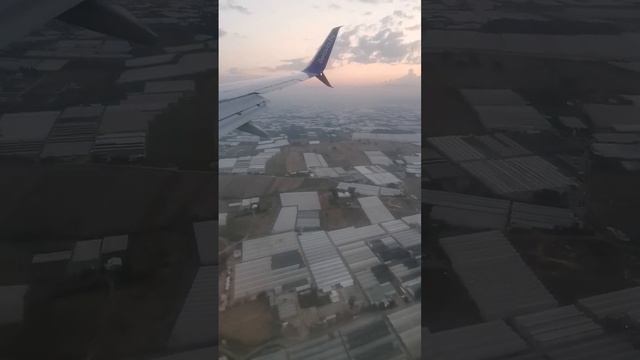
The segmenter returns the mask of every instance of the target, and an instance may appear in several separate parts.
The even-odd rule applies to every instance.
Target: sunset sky
[[[219,50],[220,78],[222,82],[300,70],[305,67],[331,29],[336,26],[343,25],[336,42],[326,74],[334,86],[354,86],[380,83],[405,76],[410,70],[420,76],[420,0],[347,0],[337,1],[285,0],[220,0]],[[306,81],[307,86],[318,86],[319,82]]]

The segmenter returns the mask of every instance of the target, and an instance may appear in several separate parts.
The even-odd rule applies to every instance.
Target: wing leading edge
[[[155,33],[139,21],[130,13],[122,7],[105,0],[0,0],[0,48],[5,46],[39,28],[54,18],[79,26],[134,42],[146,44],[153,44],[157,37]]]
[[[299,72],[289,75],[223,84],[219,88],[219,136],[221,137],[236,129],[257,135],[263,138],[267,137],[266,133],[250,122],[250,116],[266,106],[267,99],[259,95],[284,88],[310,78],[315,77],[327,86],[332,87],[324,73],[327,64],[338,34],[340,27],[335,27],[330,32],[306,68]]]

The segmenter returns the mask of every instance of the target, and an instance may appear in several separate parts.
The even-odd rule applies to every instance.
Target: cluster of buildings
[[[557,229],[576,229],[582,227],[582,220],[571,210],[566,208],[538,205],[504,199],[435,190],[423,189],[422,194],[422,200],[424,204],[430,207],[430,218],[435,221],[444,223],[453,226],[474,229],[500,229],[515,228],[552,230]]]
[[[281,149],[290,144],[286,136],[281,136],[263,140],[256,136],[240,134],[238,135],[232,135],[220,140],[219,147],[218,172],[226,174],[252,174],[256,175],[261,174],[265,174],[267,162],[279,153]],[[236,152],[239,146],[250,149],[239,154]],[[227,156],[229,152],[234,152],[232,156]]]
[[[321,336],[277,352],[258,356],[253,358],[258,360],[315,359],[321,360],[372,359],[397,360],[410,358],[415,359],[420,358],[421,351],[420,326],[420,309],[419,304],[415,304],[389,314],[385,316],[377,316],[370,319],[359,321],[327,335]]]
[[[580,184],[579,178],[584,174],[577,169],[568,167],[562,157],[550,157],[548,153],[538,154],[516,140],[521,138],[533,142],[537,149],[544,149],[546,140],[540,134],[547,132],[556,133],[549,121],[512,90],[500,90],[462,89],[461,93],[477,113],[481,120],[488,107],[491,114],[485,116],[490,120],[482,121],[488,134],[478,135],[453,135],[428,138],[428,150],[431,154],[429,159],[425,159],[425,178],[430,182],[454,189],[460,188],[460,185],[450,185],[463,178],[469,177],[482,184],[497,197],[523,200],[531,202],[540,191],[554,192],[563,195],[573,192]],[[529,116],[523,113],[537,114]]]
[[[224,285],[220,305],[221,317],[229,317],[234,309],[266,302],[279,330],[272,335],[294,344],[278,351],[266,349],[250,356],[256,359],[293,359],[310,357],[320,359],[420,359],[420,323],[421,263],[421,217],[415,196],[408,208],[402,200],[409,199],[406,178],[420,176],[421,165],[419,112],[409,109],[388,108],[352,110],[336,113],[308,106],[280,108],[268,107],[259,118],[252,120],[258,127],[277,136],[267,141],[241,133],[232,133],[220,140],[219,172],[225,177],[223,188],[232,188],[246,176],[264,174],[272,176],[256,176],[266,185],[253,184],[257,190],[237,196],[223,189],[227,196],[223,201],[228,210],[221,236],[228,236],[232,250],[224,258]],[[266,153],[273,153],[278,158],[260,168],[245,165]],[[249,201],[253,195],[257,206],[250,216],[229,206]],[[387,147],[375,147],[378,141]]]
[[[300,233],[286,232],[248,240],[242,242],[241,259],[230,269],[231,279],[230,291],[227,295],[230,302],[244,302],[266,291],[283,325],[304,326],[303,319],[310,310],[303,299],[311,293],[329,297],[329,303],[310,306],[316,311],[318,324],[328,324],[348,308],[351,296],[358,299],[352,306],[359,308],[375,306],[389,307],[393,303],[400,305],[414,300],[420,291],[420,233],[403,220],[396,220],[404,226],[386,227],[374,225],[357,228],[352,227],[331,231],[316,230]],[[417,304],[412,306],[414,310],[418,308]],[[401,333],[408,330],[402,327]]]
[[[441,357],[466,358],[535,359],[556,358],[587,358],[598,357],[632,359],[638,357],[640,353],[634,346],[623,338],[609,334],[601,324],[607,315],[638,322],[633,316],[630,303],[637,300],[638,287],[581,299],[576,304],[541,310],[510,318],[509,323],[504,320],[493,320],[482,323],[434,333],[423,328],[424,359],[436,359]]]
[[[165,47],[140,46],[57,21],[53,21],[0,52],[0,157],[11,160],[46,161],[84,163],[79,167],[69,166],[71,175],[83,178],[85,162],[121,159],[129,162],[147,157],[154,121],[183,101],[198,95],[200,78],[217,67],[217,47],[212,20],[217,14],[217,5],[201,0],[171,1],[151,1],[119,2],[143,23],[158,32]],[[0,286],[0,329],[3,348],[11,344],[20,354],[33,350],[21,348],[8,337],[28,337],[31,345],[56,339],[56,346],[43,346],[51,357],[83,357],[87,342],[98,343],[110,336],[103,325],[114,321],[115,315],[95,323],[94,318],[105,309],[112,314],[131,314],[137,306],[147,307],[149,299],[137,294],[158,290],[151,277],[138,278],[124,286],[122,280],[131,280],[130,274],[144,268],[152,273],[160,268],[166,272],[166,264],[157,263],[162,251],[145,255],[151,262],[139,261],[138,252],[148,229],[157,230],[157,225],[150,225],[144,231],[128,234],[107,233],[86,218],[73,216],[75,209],[58,205],[54,207],[74,225],[66,231],[95,234],[89,238],[69,243],[59,234],[46,239],[6,239],[22,243],[14,249],[13,245],[3,248],[8,257],[15,254],[15,265],[27,271],[16,276],[20,281],[3,277],[3,283],[15,283],[19,285]],[[136,326],[155,326],[167,336],[167,342],[151,349],[154,354],[175,353],[160,358],[173,358],[186,349],[195,358],[217,356],[218,335],[216,326],[218,317],[217,226],[215,221],[194,224],[195,242],[198,254],[197,268],[184,293],[161,295],[165,305],[175,301],[166,322],[140,321]],[[66,189],[75,182],[38,175],[32,181]],[[120,357],[139,352],[139,344],[118,343]],[[70,323],[90,328],[73,329],[90,335],[79,339],[65,332]],[[110,190],[93,188],[90,179],[86,188],[78,192],[62,193],[81,196]],[[113,179],[113,167],[101,167],[100,177],[108,183]],[[181,35],[176,38],[165,38],[166,31],[178,27]],[[190,119],[176,117],[171,120],[183,127]],[[134,199],[126,199],[134,207],[145,207]],[[144,184],[149,186],[158,178],[151,175]],[[154,243],[153,250],[161,249],[160,240]],[[122,207],[123,202],[113,200],[114,207]],[[29,228],[22,231],[28,234],[40,231]],[[105,288],[110,299],[103,303]],[[49,198],[42,207],[53,206]],[[163,237],[162,231],[156,231],[153,236]],[[79,297],[81,306],[74,306]],[[180,266],[172,263],[173,271]]]
[[[216,43],[212,35],[197,34],[186,44],[153,49],[153,53],[134,44],[91,31],[54,23],[26,37],[0,55],[0,106],[7,109],[18,108],[34,110],[16,112],[8,110],[0,112],[0,156],[16,158],[82,161],[111,159],[136,160],[146,158],[150,124],[159,115],[185,97],[193,96],[197,91],[195,84],[197,76],[213,70],[217,63]],[[150,27],[163,22],[192,27],[206,26],[204,18],[214,9],[199,0],[186,3],[168,2],[167,7],[175,10],[156,14],[155,5],[144,2],[126,5],[127,9],[136,14]],[[194,14],[190,7],[197,2],[204,10]]]
[[[417,214],[396,219],[379,198],[381,188],[375,187],[376,196],[357,196],[357,201],[371,224],[363,226],[351,226],[327,231],[325,221],[320,218],[324,206],[317,191],[284,192],[279,194],[280,207],[270,235],[240,241],[236,251],[226,259],[227,278],[219,310],[253,301],[266,294],[269,304],[278,316],[277,320],[283,329],[294,328],[301,334],[306,334],[318,327],[331,329],[347,314],[357,314],[371,320],[353,328],[375,326],[386,332],[357,340],[358,344],[332,349],[331,356],[359,356],[380,345],[385,351],[385,358],[419,358],[419,324],[415,323],[416,310],[419,316],[419,303],[421,284],[421,248],[420,235],[421,215]],[[326,345],[320,338],[302,335],[303,342],[280,352],[269,354],[266,358],[288,356],[305,353],[316,353]],[[379,310],[399,308],[391,325],[381,317]],[[334,336],[350,336],[352,323],[335,331]],[[411,348],[408,356],[406,346]]]
[[[317,192],[293,192],[291,193],[281,193],[280,198],[282,206],[278,214],[278,216],[273,226],[272,232],[275,233],[294,230],[299,231],[317,230],[321,229],[320,214],[321,207]]]
[[[422,330],[423,359],[541,359],[638,358],[637,333],[640,323],[630,303],[638,300],[637,274],[628,263],[623,271],[596,281],[589,276],[593,268],[616,268],[601,258],[590,263],[583,249],[600,245],[612,250],[611,259],[626,259],[627,249],[620,239],[630,242],[632,237],[619,236],[616,240],[604,239],[605,225],[620,213],[606,214],[591,200],[609,193],[596,192],[591,185],[597,175],[632,177],[638,170],[638,142],[640,112],[633,86],[617,86],[621,78],[637,76],[640,53],[634,46],[639,29],[628,20],[626,10],[630,2],[575,1],[567,0],[535,1],[536,9],[525,12],[497,1],[466,3],[442,0],[425,5],[426,32],[423,41],[432,62],[429,67],[457,86],[451,94],[443,94],[462,110],[454,115],[430,122],[433,129],[443,136],[429,136],[424,143],[422,200],[433,238],[430,255],[443,261],[442,271],[431,267],[434,276],[452,271],[456,275],[448,280],[460,287],[473,305],[459,305],[473,313],[464,324],[452,325],[430,316]],[[587,75],[602,70],[597,82],[569,82]],[[558,72],[548,76],[543,72],[557,65]],[[436,122],[456,121],[457,128]],[[586,286],[582,283],[603,282],[599,285]]]
[[[300,269],[308,267],[307,281],[312,278],[316,288],[328,293],[336,286],[341,287],[354,286],[354,280],[342,258],[346,260],[348,266],[353,265],[355,270],[361,270],[362,260],[369,260],[368,265],[381,264],[394,258],[396,249],[403,249],[401,258],[420,258],[420,214],[396,220],[376,196],[358,198],[369,217],[371,225],[359,227],[352,226],[340,229],[328,231],[321,230],[318,217],[312,217],[306,213],[312,212],[319,213],[321,208],[316,192],[295,192],[280,194],[282,205],[272,230],[273,235],[242,241],[241,263],[235,265],[237,271],[246,267],[255,268],[265,265],[264,260],[270,256],[273,267],[275,254],[293,260],[292,274],[297,274],[288,281],[288,277],[283,274],[276,279],[285,283],[297,283],[304,274]],[[243,289],[253,282],[243,281],[236,271],[234,298],[255,295],[267,289],[276,291],[277,286],[262,280],[254,283],[260,286],[248,286],[253,290],[246,292],[236,290]],[[255,271],[257,276],[271,276],[266,271]],[[254,264],[246,262],[262,259]],[[301,256],[294,255],[291,251],[297,251]],[[302,259],[306,259],[306,266]],[[306,226],[300,224],[311,224]]]
[[[431,333],[428,327],[422,327],[423,359],[450,358],[480,359],[485,358],[498,359],[589,358],[595,356],[629,358],[639,357],[640,352],[627,337],[614,334],[609,326],[613,324],[630,329],[638,326],[638,318],[632,304],[638,300],[639,288],[635,287],[577,299],[574,304],[562,305],[523,260],[500,229],[440,237],[439,243],[449,259],[454,270],[478,309],[483,321],[479,323]]]
[[[129,236],[124,234],[77,241],[66,246],[60,245],[50,251],[36,252],[32,254],[31,262],[28,268],[27,283],[7,286],[0,286],[0,305],[0,327],[13,326],[17,328],[24,325],[25,319],[30,316],[30,305],[35,298],[28,294],[42,287],[63,286],[70,288],[81,287],[83,279],[102,273],[122,274],[128,267]]]
[[[314,142],[325,139],[342,138],[349,134],[361,133],[366,134],[391,134],[396,133],[402,136],[392,136],[383,140],[420,143],[420,110],[402,106],[377,106],[373,109],[368,107],[350,107],[341,109],[340,113],[329,111],[321,107],[303,104],[297,105],[289,105],[285,108],[277,108],[274,103],[264,115],[254,121],[265,131],[281,132],[292,127],[298,127],[305,130],[300,134]],[[389,124],[389,119],[394,119],[393,124]]]
[[[144,83],[144,90],[140,93],[129,93],[126,98],[115,105],[92,104],[68,107],[57,111],[48,111],[17,113],[6,113],[0,116],[0,154],[7,156],[62,160],[87,159],[121,159],[134,160],[146,157],[146,147],[150,124],[159,114],[185,96],[195,93],[195,84],[193,80],[170,80],[168,81],[149,81]]]
[[[219,297],[218,292],[219,277],[218,270],[218,222],[214,220],[208,220],[193,223],[193,230],[197,253],[197,268],[188,291],[172,325],[167,345],[169,351],[181,351],[185,349],[202,348],[198,351],[207,352],[209,346],[218,345],[218,329],[210,325],[218,322],[218,301]]]
[[[264,174],[267,162],[276,155],[277,155],[280,150],[276,148],[274,149],[268,149],[252,156],[245,156],[234,158],[222,158],[218,160],[218,169],[220,173],[239,174]]]

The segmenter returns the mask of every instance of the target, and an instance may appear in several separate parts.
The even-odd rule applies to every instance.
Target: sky
[[[411,75],[420,76],[420,53],[421,23],[420,0],[342,0],[338,1],[284,0],[221,0],[219,15],[219,61],[221,82],[231,81],[302,70],[310,60],[331,29],[336,26],[342,26],[325,73],[331,83],[336,87],[348,87],[387,83]],[[324,86],[318,81],[306,81],[305,86]]]

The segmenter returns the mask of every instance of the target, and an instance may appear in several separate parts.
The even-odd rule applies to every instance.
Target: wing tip
[[[324,70],[327,64],[337,38],[337,34],[342,25],[340,25],[332,29],[325,39],[309,64],[303,71],[304,72],[311,76],[316,76],[321,74]]]
[[[332,86],[324,73],[319,73],[321,74],[316,75],[317,80],[318,79],[327,86],[331,88],[333,88],[333,86]]]

